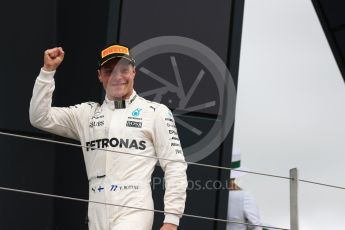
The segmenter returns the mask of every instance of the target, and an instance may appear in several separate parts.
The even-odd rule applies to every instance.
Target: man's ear
[[[137,68],[133,67],[133,74],[134,74],[133,78],[135,78],[136,74],[136,69]]]
[[[97,70],[98,78],[100,81],[101,83],[102,81],[100,71],[99,69]]]

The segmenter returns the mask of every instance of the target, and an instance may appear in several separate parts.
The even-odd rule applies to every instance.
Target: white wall
[[[241,149],[243,162],[250,170],[288,176],[289,168],[298,167],[300,178],[344,186],[345,162],[345,85],[335,61],[312,4],[310,0],[246,0],[244,18],[235,128],[234,146]],[[345,230],[343,222],[345,215],[345,191],[300,183],[300,230]],[[254,194],[258,203],[263,223],[289,228],[289,181],[252,175],[241,178],[240,184]]]

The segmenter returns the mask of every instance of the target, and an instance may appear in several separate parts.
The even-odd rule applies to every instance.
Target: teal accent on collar
[[[130,104],[136,99],[137,95],[136,95],[130,100],[129,104]]]

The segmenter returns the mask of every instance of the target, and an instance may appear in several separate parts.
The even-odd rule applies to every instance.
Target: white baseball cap
[[[241,158],[241,154],[239,149],[234,149],[232,153],[232,161],[230,167],[230,168],[240,170],[248,171],[248,168],[242,165]],[[233,179],[238,178],[248,173],[240,171],[237,171],[231,170],[230,174],[230,178]]]

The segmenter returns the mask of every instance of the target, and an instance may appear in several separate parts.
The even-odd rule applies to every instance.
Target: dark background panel
[[[55,163],[56,167],[55,176],[55,194],[75,198],[88,199],[88,181],[81,148],[68,146],[57,145],[55,146],[56,158]],[[76,229],[87,229],[86,221],[88,204],[81,202],[73,202],[73,201],[57,199],[55,202],[55,230]],[[70,140],[64,139],[60,140],[71,142]]]
[[[120,33],[118,37],[120,42],[132,47],[148,39],[160,36],[180,36],[190,38],[202,43],[215,52],[230,68],[235,83],[237,81],[244,1],[219,1],[215,2],[203,1],[182,1],[182,0],[166,2],[156,0],[142,1],[129,0],[122,3]],[[227,208],[227,191],[214,189],[204,190],[190,189],[188,193],[185,213],[218,218],[226,218]],[[153,57],[141,64],[137,69],[143,66],[174,84],[173,70],[166,64],[171,56],[175,56],[181,71],[182,80],[184,85],[190,86],[198,73],[194,68],[199,64],[187,57],[182,57],[177,54],[170,54]],[[192,181],[202,180],[201,184],[205,184],[205,180],[219,181],[224,183],[229,176],[229,172],[222,172],[218,170],[194,166],[190,166],[188,170],[188,178]],[[226,166],[230,166],[230,154],[232,147],[232,130],[226,138],[227,144],[222,146],[208,157],[202,160],[201,163]],[[225,225],[218,225],[211,221],[207,222],[185,217],[181,221],[180,229],[225,229]],[[141,90],[145,91],[153,87],[160,87],[145,75],[137,71],[136,88],[140,94]],[[194,103],[195,105],[202,103],[208,96],[215,97],[211,80],[195,94],[199,95]],[[170,93],[164,95],[161,102],[167,104],[172,111],[177,106],[173,102],[180,99]],[[208,126],[201,121],[213,119],[217,111],[210,111],[203,118],[195,114],[190,118],[198,121],[200,126]],[[162,199],[164,191],[161,189],[157,189],[153,192],[156,208],[163,209]],[[183,144],[192,141],[189,133],[178,125],[180,138]],[[163,216],[156,213],[153,229],[159,229]],[[160,171],[156,169],[154,176],[162,176]],[[113,37],[108,39],[117,39]]]
[[[55,9],[56,1],[46,1],[42,0],[28,1],[19,0],[0,2],[0,26],[1,30],[0,43],[0,48],[2,55],[0,55],[0,95],[2,108],[0,114],[0,131],[17,132],[36,135],[40,132],[32,127],[29,122],[29,103],[32,92],[32,87],[42,65],[43,51],[48,47],[54,46],[56,42],[56,14]],[[54,194],[54,145],[22,140],[17,138],[0,136],[1,153],[0,158],[0,186]],[[21,229],[52,229],[54,224],[54,199],[4,191],[0,191],[0,229],[16,230]]]
[[[101,98],[102,87],[97,76],[97,66],[99,58],[99,50],[103,47],[106,42],[106,33],[109,1],[100,1],[102,2],[90,1],[87,2],[79,0],[75,1],[59,0],[57,6],[57,36],[58,44],[62,46],[65,52],[65,58],[56,75],[55,106],[67,106],[87,101],[93,101],[102,102],[104,98]]]
[[[331,0],[319,0],[320,4],[321,8],[322,7],[325,14],[326,15],[330,26],[333,28],[340,27],[338,26],[344,25],[345,21],[345,17],[344,10],[345,4],[343,1]]]
[[[231,7],[231,1],[225,0],[221,0],[216,2],[192,0],[186,1],[181,0],[171,1],[149,0],[145,1],[127,0],[123,1],[120,36],[120,42],[127,44],[131,47],[141,42],[154,37],[161,36],[181,36],[190,38],[198,41],[207,46],[215,52],[225,61],[227,57],[227,45],[229,34],[230,17]]]
[[[226,63],[228,58],[230,18],[232,11],[232,1],[218,1],[212,4],[207,1],[184,1],[180,0],[171,2],[163,2],[155,0],[151,0],[139,3],[133,0],[123,1],[119,41],[132,47],[148,39],[169,35],[190,38],[205,45],[219,55],[222,60]],[[184,87],[189,88],[202,68],[206,71],[203,80],[198,86],[199,87],[192,99],[193,105],[197,105],[203,103],[219,96],[217,90],[214,80],[208,70],[195,59],[186,55],[167,53],[151,57],[143,63],[138,66],[135,87],[139,93],[146,90],[161,86],[140,71],[140,67],[144,66],[146,68],[157,74],[171,83],[176,85],[173,71],[170,61],[171,56],[176,57]],[[174,100],[179,98],[173,93],[169,92],[163,96],[161,102],[173,109],[177,106]],[[210,110],[210,114],[217,114],[218,110]],[[172,100],[165,100],[166,97]],[[169,101],[174,102],[169,105]]]
[[[344,15],[345,7],[345,1],[339,1],[331,0],[333,1],[323,0],[312,0],[313,5],[315,9],[331,49],[337,64],[342,75],[345,81],[345,39],[344,41],[343,36],[345,29],[345,13]]]
[[[0,94],[2,109],[0,113],[0,128],[17,130],[22,131],[31,131],[35,130],[29,125],[28,113],[29,103],[32,92],[32,86],[36,78],[43,63],[43,51],[48,47],[54,46],[56,42],[56,23],[55,0],[51,1],[37,0],[33,1],[18,0],[20,1],[6,1],[0,3],[0,26],[1,30],[0,43],[0,48],[1,52],[0,59],[0,76],[1,80],[0,89]]]
[[[345,57],[345,29],[338,31],[335,33],[335,37],[337,44],[338,42],[339,52],[340,52],[342,57]],[[344,9],[345,11],[345,6]],[[344,64],[345,66],[345,63]]]
[[[226,62],[232,76],[232,80],[234,81],[234,85],[237,91],[240,59],[243,20],[244,8],[245,1],[237,1],[233,0],[235,1],[231,1],[231,11],[229,31],[230,32],[227,58]],[[220,148],[221,154],[218,165],[224,167],[230,167],[232,156],[233,143],[233,139],[235,120],[231,129],[227,137],[223,130],[223,135],[225,138]],[[229,195],[228,190],[220,190],[217,195],[216,203],[217,205],[216,216],[220,219],[227,219],[228,203],[228,199]],[[231,172],[224,170],[218,170],[218,177],[222,181],[228,181]],[[215,229],[226,229],[226,222],[215,222]],[[228,91],[225,91],[224,102],[226,104],[229,97]],[[226,117],[232,115],[224,113]],[[226,81],[230,81],[230,79],[226,79]],[[236,108],[236,100],[235,102],[235,110]]]
[[[52,144],[42,143],[26,140],[24,141],[17,138],[1,136],[0,141],[1,150],[0,159],[0,186],[37,192],[52,194],[54,193],[54,147]],[[54,199],[7,191],[0,191],[0,229],[14,230],[21,229],[52,229],[54,221]]]

